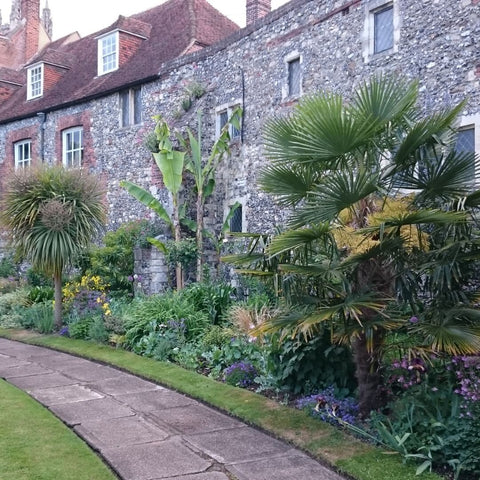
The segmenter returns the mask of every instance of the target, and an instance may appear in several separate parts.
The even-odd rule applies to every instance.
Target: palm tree
[[[260,184],[263,189],[275,196],[280,205],[291,210],[286,232],[274,236],[265,253],[270,258],[286,256],[291,260],[278,266],[284,277],[301,279],[304,285],[304,296],[290,299],[293,309],[260,327],[263,332],[286,330],[311,336],[319,326],[330,325],[335,341],[352,344],[356,366],[361,414],[366,415],[382,403],[380,361],[391,331],[408,328],[408,347],[416,353],[471,353],[480,351],[479,313],[472,307],[473,291],[468,285],[474,275],[473,262],[480,258],[479,238],[473,210],[479,205],[480,192],[472,192],[471,167],[475,156],[455,153],[455,133],[452,125],[465,103],[448,110],[422,116],[416,107],[418,92],[417,84],[383,76],[359,87],[348,104],[339,94],[324,93],[305,99],[288,118],[276,118],[267,124],[265,135],[265,152],[271,163],[261,172]]]
[[[97,178],[81,170],[66,170],[61,167],[42,167],[13,173],[7,183],[3,197],[2,221],[11,233],[11,241],[21,258],[31,263],[34,268],[53,276],[55,291],[55,323],[58,329],[62,324],[62,274],[66,266],[70,265],[79,253],[86,249],[95,235],[99,233],[106,218],[106,208],[104,202],[104,190]]]

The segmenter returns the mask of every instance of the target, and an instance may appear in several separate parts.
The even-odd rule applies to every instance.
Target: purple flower
[[[419,322],[419,320],[416,316],[412,316],[409,321],[410,323],[415,324]]]

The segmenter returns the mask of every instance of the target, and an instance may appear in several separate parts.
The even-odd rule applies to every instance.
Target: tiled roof
[[[146,11],[126,18],[121,16],[114,24],[98,32],[75,41],[69,36],[50,44],[32,60],[31,64],[43,61],[67,67],[59,81],[39,98],[27,101],[26,84],[0,105],[0,122],[4,123],[17,118],[22,118],[41,111],[46,111],[110,92],[119,90],[123,87],[155,78],[160,70],[161,65],[191,50],[192,45],[210,45],[238,30],[238,26],[220,13],[205,0],[170,0],[165,3]],[[135,54],[116,71],[97,77],[97,37],[117,29],[143,38]],[[23,82],[26,83],[26,71],[23,71]]]

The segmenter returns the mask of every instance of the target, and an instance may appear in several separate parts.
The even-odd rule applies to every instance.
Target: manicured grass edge
[[[72,478],[79,480],[95,479],[100,480],[113,480],[118,478],[104,461],[79,437],[48,410],[23,391],[0,378],[0,423],[1,427],[0,444],[0,477],[20,480],[47,479],[68,480]]]
[[[258,394],[222,383],[172,364],[139,356],[127,351],[80,340],[75,340],[53,335],[42,335],[29,331],[0,329],[0,337],[54,349],[112,365],[188,395],[239,418],[288,442],[356,480],[413,480],[418,478],[415,474],[415,467],[403,464],[401,458],[364,443],[329,425],[312,418],[305,412],[280,405],[276,402]],[[443,478],[433,473],[424,473],[420,478],[425,480],[439,480]]]

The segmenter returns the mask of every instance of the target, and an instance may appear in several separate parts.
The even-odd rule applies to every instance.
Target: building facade
[[[274,116],[287,114],[303,96],[325,90],[349,95],[358,85],[379,74],[396,74],[419,82],[421,107],[427,112],[453,105],[467,97],[467,103],[459,123],[459,142],[465,150],[480,151],[480,0],[293,0],[271,13],[269,0],[247,0],[247,27],[239,29],[202,0],[171,0],[149,12],[119,19],[115,24],[85,39],[70,36],[50,44],[18,68],[0,68],[0,176],[5,178],[10,170],[41,162],[87,168],[104,178],[108,193],[109,228],[113,229],[129,220],[148,217],[148,213],[119,186],[120,180],[129,180],[149,189],[168,206],[169,200],[143,141],[154,126],[153,116],[161,113],[174,128],[196,127],[196,111],[201,108],[205,149],[211,145],[233,107],[243,106],[242,129],[232,131],[231,155],[221,164],[215,196],[207,206],[206,225],[211,229],[219,229],[231,204],[241,203],[235,229],[256,232],[268,231],[284,221],[284,213],[256,186],[258,171],[266,161],[262,153],[262,133],[265,123]],[[157,19],[160,25],[175,24],[185,35],[154,31],[153,12],[161,11]],[[205,92],[199,99],[190,94],[198,86]]]

